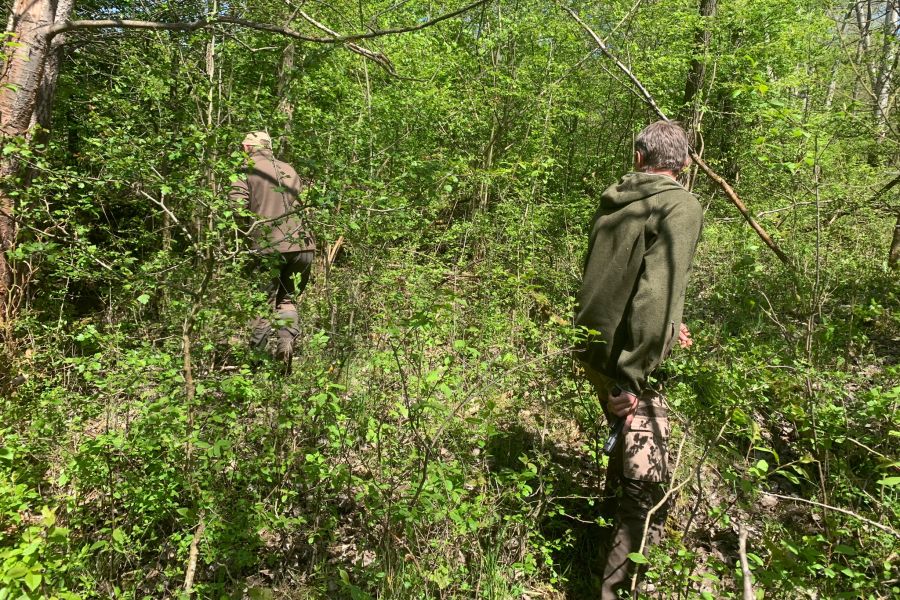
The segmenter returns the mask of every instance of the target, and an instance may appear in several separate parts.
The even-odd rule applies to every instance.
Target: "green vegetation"
[[[28,137],[4,136],[3,156],[18,167],[3,183],[21,225],[11,257],[16,271],[0,358],[0,600],[20,598],[530,598],[588,598],[596,586],[603,424],[597,400],[573,368],[572,305],[597,193],[631,166],[630,137],[655,117],[569,15],[555,4],[530,0],[492,0],[420,31],[355,41],[381,61],[369,60],[344,45],[307,42],[228,24],[191,31],[107,29],[67,32],[50,129]],[[738,532],[748,531],[747,556],[757,598],[883,598],[900,595],[900,285],[887,259],[899,208],[896,187],[878,194],[900,166],[893,76],[900,44],[884,2],[859,2],[861,20],[843,3],[820,0],[721,0],[702,18],[698,0],[614,1],[571,4],[643,83],[666,113],[695,123],[703,159],[726,178],[793,263],[786,266],[760,241],[713,182],[692,171],[693,188],[708,212],[684,311],[696,344],[669,359],[662,372],[672,407],[679,493],[663,545],[650,551],[645,598],[742,598]],[[241,166],[240,141],[247,131],[268,127],[280,156],[317,183],[306,198],[320,249],[313,280],[300,303],[302,339],[290,377],[256,361],[244,344],[249,321],[265,304],[245,275],[247,208],[230,204],[226,189]],[[343,33],[416,24],[464,6],[448,2],[245,2],[228,5],[221,13],[323,36],[297,10]],[[211,14],[211,2],[76,2],[74,17],[185,21]],[[685,99],[686,81],[702,65],[699,91]]]

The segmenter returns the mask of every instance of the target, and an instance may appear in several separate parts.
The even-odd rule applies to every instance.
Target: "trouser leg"
[[[608,462],[606,483],[601,504],[603,516],[613,521],[613,528],[606,544],[601,600],[610,600],[629,595],[635,564],[627,555],[639,551],[644,535],[648,514],[664,498],[668,483],[667,445],[669,433],[667,410],[664,398],[651,390],[641,395],[630,429],[624,433]],[[668,502],[653,512],[644,544],[644,553],[661,539],[668,508]],[[598,373],[588,371],[588,377],[594,385],[605,409],[606,395],[611,382]]]
[[[249,346],[254,350],[263,351],[266,349],[267,342],[272,330],[271,324],[268,319],[261,317],[256,317],[251,322],[251,333],[249,342]]]
[[[294,341],[299,335],[299,317],[294,301],[305,289],[309,281],[314,252],[309,251],[286,253],[282,255],[284,262],[279,274],[277,291],[275,301],[276,316],[279,322],[278,333],[277,358],[288,360],[292,354]]]
[[[277,254],[264,254],[255,256],[248,262],[247,273],[248,278],[257,280],[258,289],[266,294],[268,306],[273,307],[278,290],[279,280],[278,272],[280,271],[282,262],[281,256]],[[265,314],[252,319],[250,326],[251,331],[249,345],[253,350],[265,351],[270,336],[273,330],[269,314]]]
[[[297,311],[293,300],[304,290],[309,280],[314,254],[313,250],[300,252],[276,253],[263,255],[253,262],[250,276],[259,278],[261,273],[265,273],[264,283],[261,287],[268,297],[270,309],[274,309],[276,322],[273,323],[270,315],[260,316],[252,320],[249,344],[254,349],[265,350],[270,336],[275,329],[278,333],[278,353],[290,355],[294,340],[299,334]]]
[[[665,484],[657,482],[649,482],[627,479],[623,479],[614,518],[614,529],[605,562],[601,592],[601,600],[611,600],[620,597],[617,593],[627,597],[636,565],[627,555],[639,551],[644,535],[644,528],[649,511],[663,498],[665,491]],[[644,548],[644,554],[650,546],[660,541],[667,513],[667,506],[662,506],[652,516]]]

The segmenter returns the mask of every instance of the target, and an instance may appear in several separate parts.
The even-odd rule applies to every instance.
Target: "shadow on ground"
[[[553,553],[554,563],[564,581],[559,585],[564,597],[570,600],[585,600],[598,598],[601,572],[600,555],[610,527],[603,527],[601,495],[605,469],[590,454],[599,452],[599,443],[588,442],[597,449],[593,452],[585,451],[583,436],[570,440],[561,440],[552,435],[542,435],[519,424],[513,424],[498,433],[488,445],[491,469],[497,471],[505,469],[522,470],[520,457],[524,456],[536,464],[543,465],[541,475],[545,484],[552,484],[552,491],[547,498],[548,507],[562,510],[544,510],[538,529],[549,543],[558,546]]]

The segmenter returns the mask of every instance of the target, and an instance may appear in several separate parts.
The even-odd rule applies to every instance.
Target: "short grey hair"
[[[638,135],[634,142],[635,150],[642,155],[643,169],[680,171],[689,163],[689,147],[687,135],[679,123],[672,121],[657,121],[644,128]]]

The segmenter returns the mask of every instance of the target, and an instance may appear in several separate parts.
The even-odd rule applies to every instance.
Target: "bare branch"
[[[327,44],[337,44],[381,37],[389,35],[419,31],[460,15],[472,9],[485,4],[491,0],[478,0],[461,8],[415,25],[347,35],[333,35],[326,37],[311,36],[286,27],[227,16],[217,16],[195,21],[175,22],[163,22],[122,19],[70,20],[55,24],[47,29],[46,35],[48,39],[62,33],[75,30],[102,29],[112,28],[185,31],[194,31],[208,28],[218,25],[232,25],[281,35],[304,41]]]
[[[849,510],[794,496],[788,496],[767,492],[761,492],[765,495],[781,499],[799,502],[842,513],[856,519],[873,526],[899,539],[900,539],[900,532],[892,528],[862,516]]]
[[[753,589],[752,581],[752,576],[749,564],[746,546],[747,546],[748,530],[742,522],[739,526],[739,556],[743,582],[743,600],[755,600],[756,596]]]
[[[718,185],[751,227],[763,241],[778,257],[787,267],[792,264],[789,258],[752,216],[746,206],[726,180],[709,167],[696,151],[692,148],[690,152],[691,159],[706,175]],[[574,10],[568,7],[562,7],[589,34],[603,54],[614,63],[628,78],[634,86],[633,92],[641,98],[656,114],[662,120],[670,120],[660,108],[651,94],[633,72],[614,55],[603,40],[582,20]]]
[[[380,52],[374,52],[357,44],[348,41],[345,45],[349,50],[377,63],[385,69],[390,75],[397,75],[393,65],[386,55]],[[302,10],[298,10],[299,15],[305,20],[318,29],[332,36],[339,36],[336,32],[313,18]]]

